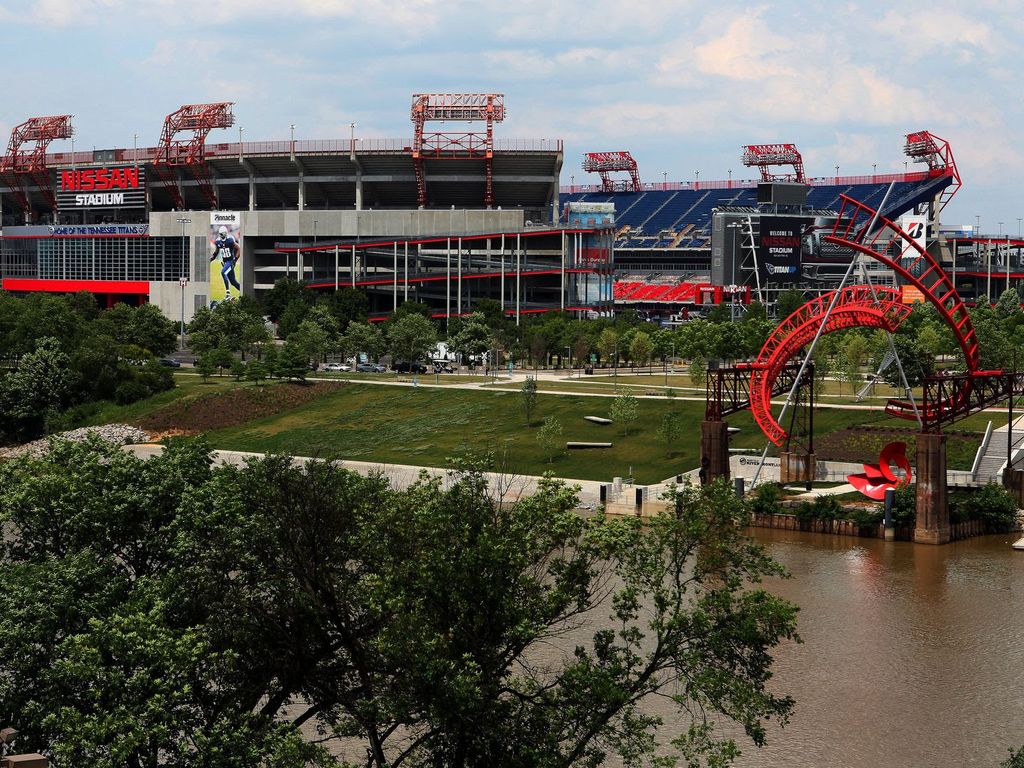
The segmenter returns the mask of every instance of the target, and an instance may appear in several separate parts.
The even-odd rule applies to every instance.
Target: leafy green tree
[[[375,325],[364,322],[353,322],[349,325],[342,342],[342,347],[348,352],[366,354],[369,360],[375,361],[385,352],[386,344],[382,331]]]
[[[536,439],[549,463],[552,463],[559,447],[559,443],[563,430],[560,422],[555,416],[546,416],[536,435]]]
[[[699,356],[691,359],[688,370],[689,377],[694,386],[699,387],[705,387],[707,380],[707,362],[703,356]]]
[[[282,346],[278,354],[274,369],[277,376],[285,380],[305,381],[309,368],[309,359],[306,348],[301,344],[288,339]]]
[[[389,327],[387,339],[389,350],[396,361],[406,361],[413,363],[425,357],[436,344],[437,336],[435,328],[431,321],[416,313],[410,313],[397,320]]]
[[[657,429],[657,436],[665,442],[667,454],[671,456],[673,447],[676,443],[681,433],[683,425],[683,421],[680,414],[673,411],[669,411],[664,414],[660,423]]]
[[[631,338],[629,349],[630,357],[634,364],[641,367],[645,365],[649,362],[653,348],[653,343],[649,335],[643,331],[639,331]]]
[[[460,354],[464,360],[484,354],[490,349],[492,333],[485,316],[479,313],[473,313],[458,320],[456,333],[449,334],[449,344],[453,350]]]
[[[896,333],[892,339],[910,387],[920,386],[925,377],[932,375],[935,370],[935,358],[917,345],[914,340],[903,334]],[[889,366],[883,374],[884,380],[894,388],[903,389],[898,367],[894,364]]]
[[[619,340],[619,333],[613,328],[605,328],[601,333],[598,342],[598,348],[604,360],[610,361],[614,361],[614,356],[618,348]]]
[[[538,394],[538,390],[536,378],[532,376],[527,376],[524,381],[520,389],[520,402],[525,418],[527,427],[532,424],[532,416],[537,404]]]
[[[267,366],[262,360],[251,360],[245,367],[245,379],[259,386],[266,380],[268,375]]]
[[[320,362],[326,354],[330,343],[330,338],[320,325],[312,320],[308,319],[302,322],[296,330],[287,337],[287,342],[294,345],[301,350],[308,366],[310,361]]]
[[[75,386],[75,374],[70,368],[70,359],[56,338],[45,337],[38,340],[34,350],[21,358],[17,369],[0,379],[0,441],[30,439],[42,434],[48,419],[68,405]]]
[[[776,319],[780,322],[788,317],[806,303],[806,299],[802,291],[798,289],[792,288],[784,291],[779,294],[776,300]]]
[[[637,398],[627,391],[621,391],[613,398],[610,409],[610,417],[613,421],[621,424],[623,429],[623,436],[628,435],[630,425],[639,417],[639,408]]]
[[[1002,319],[1016,318],[1022,314],[1021,299],[1016,289],[1010,287],[1000,295],[995,306],[995,312],[996,316]]]
[[[296,332],[310,311],[310,304],[300,299],[293,299],[285,308],[278,321],[278,336],[283,339],[289,338],[292,334]]]
[[[266,315],[275,323],[279,322],[287,307],[295,300],[311,306],[315,300],[315,294],[302,284],[291,278],[278,278],[272,288],[261,297],[261,302]]]
[[[246,363],[238,358],[232,358],[230,369],[231,375],[235,380],[240,382],[246,375]]]
[[[783,569],[742,533],[750,511],[725,483],[674,491],[669,500],[674,512],[649,519],[585,520],[574,511],[578,498],[564,484],[543,478],[533,495],[501,503],[474,464],[464,464],[448,479],[424,477],[404,491],[394,490],[379,476],[364,478],[324,461],[300,466],[285,456],[214,468],[204,443],[175,442],[160,456],[146,462],[110,446],[61,444],[51,456],[0,464],[0,515],[7,534],[0,549],[0,718],[19,729],[25,744],[43,745],[60,764],[148,768],[154,765],[295,768],[328,764],[320,749],[299,739],[298,725],[362,741],[357,756],[372,766],[552,765],[584,768],[614,759],[641,764],[655,760],[658,721],[646,714],[645,701],[658,695],[671,702],[686,733],[675,743],[684,758],[725,766],[739,746],[711,721],[717,717],[735,722],[760,746],[770,721],[785,723],[794,702],[768,688],[773,650],[782,640],[796,640],[794,606],[756,587],[764,577],[783,575]],[[531,661],[571,626],[581,628],[575,650],[541,671]]]
[[[214,352],[207,352],[198,359],[195,365],[195,369],[202,378],[204,383],[208,383],[208,379],[216,372],[217,368]]]

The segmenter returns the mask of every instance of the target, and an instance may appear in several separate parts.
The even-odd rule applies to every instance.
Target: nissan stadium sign
[[[95,208],[145,208],[145,170],[136,166],[108,167],[72,169],[63,169],[59,171],[57,198],[59,210]]]

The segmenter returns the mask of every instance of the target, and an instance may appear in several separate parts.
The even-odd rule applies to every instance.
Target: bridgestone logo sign
[[[59,171],[57,198],[59,210],[90,208],[140,208],[145,206],[145,170],[134,166],[87,168],[79,169],[64,169]]]

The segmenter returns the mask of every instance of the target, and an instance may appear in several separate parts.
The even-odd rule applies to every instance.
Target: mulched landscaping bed
[[[876,463],[882,449],[890,442],[901,441],[907,443],[907,455],[913,464],[916,447],[916,429],[912,427],[904,428],[865,425],[845,428],[823,435],[815,437],[814,445],[816,457],[821,460],[867,463]],[[983,435],[973,432],[950,430],[944,432],[947,436],[947,458],[950,468],[969,469]]]
[[[225,391],[220,388],[176,401],[135,421],[137,426],[157,436],[192,434],[234,426],[293,409],[347,385],[343,383],[320,382],[304,384],[279,382],[262,386],[244,386]]]

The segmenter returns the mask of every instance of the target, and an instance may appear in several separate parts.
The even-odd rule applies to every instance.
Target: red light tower
[[[940,196],[938,207],[938,212],[942,210],[959,189],[962,184],[949,142],[925,130],[905,135],[904,154],[915,162],[924,162],[928,167],[928,173],[932,176],[950,175],[954,182],[944,189]]]
[[[748,145],[743,147],[742,162],[744,166],[751,167],[755,166],[760,169],[763,182],[780,181],[806,183],[802,157],[795,144],[779,144]],[[768,170],[774,166],[793,166],[793,173],[778,174]]]
[[[212,207],[217,207],[216,195],[205,160],[205,140],[212,129],[229,127],[235,123],[231,109],[233,102],[185,105],[166,117],[162,131],[157,156],[153,163],[153,168],[173,200],[176,208],[183,209],[185,205],[183,197],[171,168],[187,166]],[[191,130],[192,136],[185,138],[176,138],[177,133]]]
[[[484,203],[489,209],[493,202],[493,124],[505,120],[504,94],[413,94],[410,119],[414,122],[414,136],[412,150],[417,187],[418,204],[423,208],[426,204],[426,182],[423,159],[474,159],[481,158],[485,160],[485,190]],[[425,131],[426,121],[481,121],[486,123],[485,133],[470,132],[450,133]]]
[[[26,180],[27,175],[33,179],[52,209],[56,210],[56,198],[46,160],[46,152],[49,145],[54,139],[66,139],[73,135],[74,130],[71,124],[72,115],[34,117],[13,128],[6,154],[0,162],[0,174],[11,188],[18,203],[24,213],[31,214],[31,205]],[[35,142],[34,146],[27,148],[23,146],[29,142]]]
[[[610,151],[606,152],[593,152],[585,154],[582,166],[583,171],[599,173],[603,192],[615,192],[615,182],[610,178],[609,173],[617,171],[624,171],[630,174],[633,192],[640,192],[642,188],[639,176],[637,163],[629,151]]]

